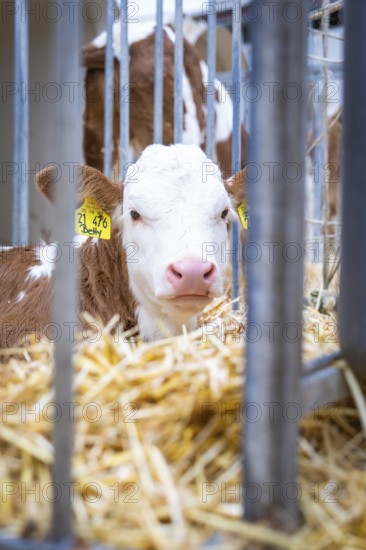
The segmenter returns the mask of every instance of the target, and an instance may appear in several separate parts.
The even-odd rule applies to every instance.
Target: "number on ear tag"
[[[87,197],[84,202],[75,212],[75,233],[96,238],[110,240],[111,228],[110,216],[104,212],[93,198]]]

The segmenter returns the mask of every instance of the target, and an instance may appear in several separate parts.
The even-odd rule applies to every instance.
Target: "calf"
[[[223,294],[225,267],[230,255],[226,247],[230,220],[236,216],[235,210],[244,198],[244,171],[224,182],[219,170],[197,146],[179,145],[152,145],[147,148],[135,164],[130,167],[124,183],[114,183],[94,168],[83,166],[77,199],[80,204],[88,197],[92,198],[111,219],[110,239],[81,237],[82,245],[80,256],[80,309],[89,313],[104,325],[117,313],[120,318],[122,329],[126,330],[137,323],[142,337],[148,341],[169,334],[180,334],[183,323],[191,330],[196,326],[198,313],[215,297]],[[26,333],[42,330],[50,320],[50,307],[52,291],[52,275],[55,264],[52,260],[52,245],[42,244],[35,247],[10,249],[0,253],[0,280],[2,287],[0,306],[1,347],[12,346]],[[56,170],[48,167],[36,176],[36,186],[52,202]]]
[[[138,156],[144,148],[153,143],[154,99],[154,66],[155,44],[154,23],[146,22],[134,25],[129,34],[129,73],[130,85],[127,99],[130,105],[130,144]],[[104,70],[106,32],[101,34],[83,50],[82,62],[87,69],[85,80],[86,102],[84,117],[84,131],[83,144],[85,161],[89,165],[102,170],[103,164],[104,130],[105,76]],[[184,39],[184,65],[182,77],[183,106],[184,110],[182,143],[199,145],[204,150],[206,139],[206,86],[208,79],[208,71],[206,63],[200,59],[193,45]],[[210,90],[215,96],[215,130],[216,158],[225,177],[231,174],[231,147],[233,123],[233,103],[222,83],[215,79],[215,90]],[[175,33],[169,25],[164,26],[163,143],[170,144],[174,142],[174,49]],[[113,163],[118,162],[119,120],[120,116],[119,95],[120,26],[116,24],[113,33],[114,57],[114,106],[113,129]],[[242,167],[246,165],[247,149],[247,133],[242,126],[241,133],[241,149]]]

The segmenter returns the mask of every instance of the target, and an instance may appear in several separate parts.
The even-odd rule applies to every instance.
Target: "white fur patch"
[[[225,89],[223,83],[216,78],[214,82],[215,86],[215,90],[217,90],[219,99],[214,101],[215,111],[215,141],[217,142],[226,141],[232,133],[233,125],[233,104],[231,98]],[[208,83],[208,68],[206,62],[201,59],[200,64],[204,84]]]
[[[16,299],[16,303],[19,303],[20,302],[25,298],[26,294],[24,291],[21,291],[18,295]]]
[[[38,279],[44,277],[50,278],[55,268],[55,263],[57,259],[59,253],[59,249],[55,243],[46,244],[42,243],[41,245],[36,247],[36,258],[39,263],[29,268],[28,273],[27,280],[32,279]]]
[[[77,234],[73,236],[73,242],[80,245],[80,247],[84,244],[90,239],[90,242],[94,245],[98,244],[99,239],[95,238],[92,238],[88,236]]]

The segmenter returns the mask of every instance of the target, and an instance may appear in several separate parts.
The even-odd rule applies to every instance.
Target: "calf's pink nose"
[[[216,279],[216,269],[215,265],[209,262],[202,262],[201,260],[193,258],[185,258],[181,260],[169,265],[166,272],[166,276],[168,281],[172,286],[175,291],[177,296],[182,295],[205,295]]]

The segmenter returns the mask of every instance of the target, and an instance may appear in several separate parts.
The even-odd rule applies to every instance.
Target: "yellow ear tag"
[[[249,226],[249,210],[248,203],[246,200],[239,205],[238,210],[239,216],[244,230],[247,230]]]
[[[111,228],[110,216],[104,212],[93,198],[87,197],[84,202],[75,212],[75,233],[96,238],[110,240]]]

